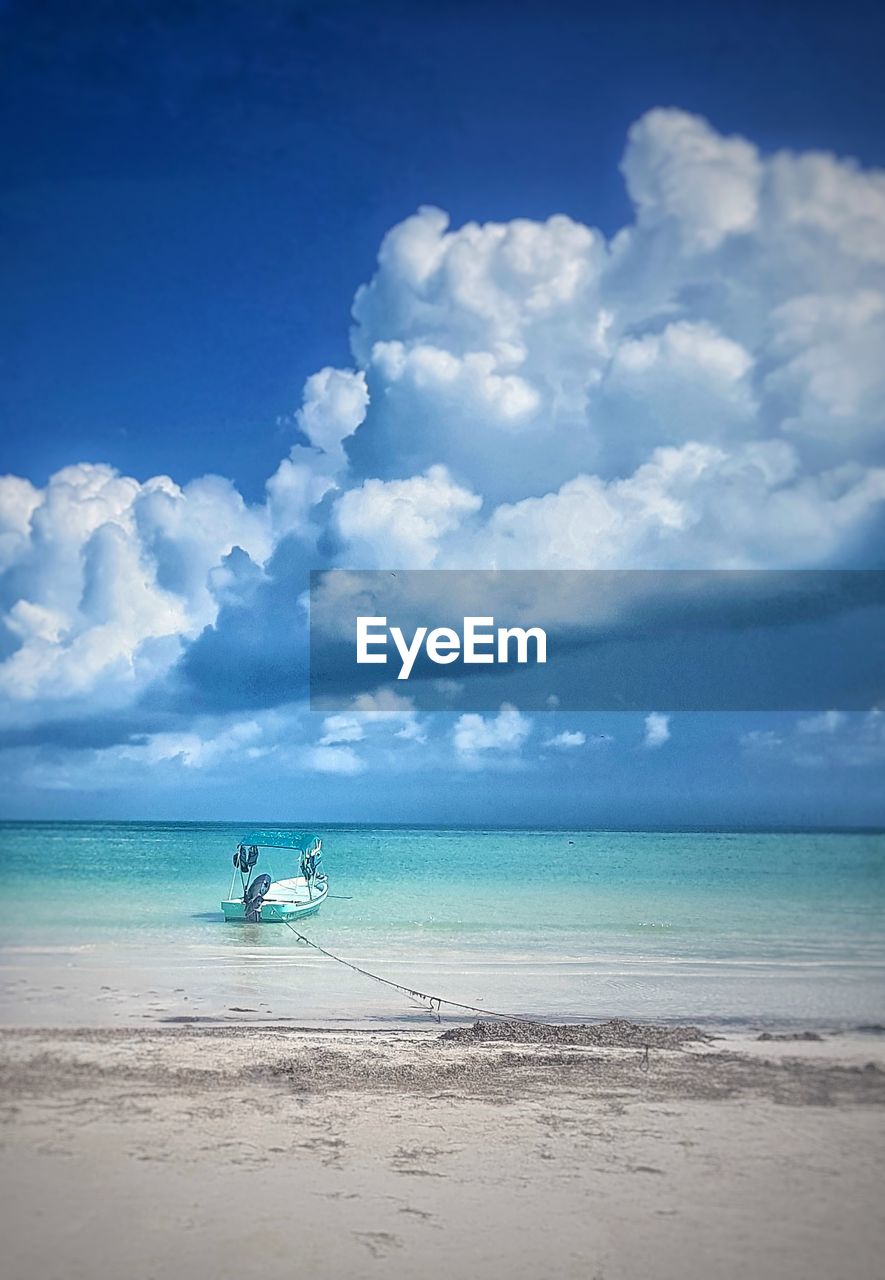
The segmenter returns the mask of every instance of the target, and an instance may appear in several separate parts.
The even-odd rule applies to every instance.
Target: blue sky
[[[449,210],[453,223],[568,214],[612,233],[629,218],[629,203],[617,170],[628,126],[650,107],[676,105],[703,115],[724,133],[744,132],[765,150],[821,148],[878,166],[885,161],[882,13],[877,5],[542,4],[206,4],[4,4],[4,73],[0,99],[10,123],[1,178],[5,210],[2,410],[12,428],[3,448],[5,467],[41,482],[60,465],[99,458],[141,479],[170,469],[180,482],[212,470],[234,477],[248,497],[258,497],[289,436],[274,424],[296,410],[303,381],[314,369],[347,361],[347,315],[356,286],[370,276],[382,235],[423,203]]]
[[[328,726],[305,711],[303,592],[310,567],[874,567],[881,564],[882,490],[883,102],[881,12],[873,5],[631,5],[614,11],[579,5],[279,3],[259,5],[0,4],[0,108],[9,121],[0,189],[4,218],[0,469],[20,479],[4,489],[1,586],[6,808],[14,814],[470,821],[878,822],[885,739],[875,708],[846,718],[674,717],[650,744],[646,717],[489,716],[479,725],[390,703],[355,712],[358,727]]]

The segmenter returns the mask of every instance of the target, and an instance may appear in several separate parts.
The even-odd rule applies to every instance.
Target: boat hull
[[[311,916],[318,911],[327,895],[323,893],[312,900],[302,903],[264,901],[261,906],[259,923],[280,923],[291,922]],[[222,901],[221,906],[226,922],[245,923],[245,907],[242,899],[231,899]]]

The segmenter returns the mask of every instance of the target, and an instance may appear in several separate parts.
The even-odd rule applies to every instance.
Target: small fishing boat
[[[318,835],[295,831],[266,832],[262,831],[243,836],[233,855],[233,872],[228,897],[220,903],[227,922],[276,923],[296,920],[316,913],[328,895],[328,880],[322,865],[322,841]],[[276,879],[271,868],[272,861],[279,865],[280,860],[296,862],[297,874]],[[241,892],[237,897],[238,880]]]

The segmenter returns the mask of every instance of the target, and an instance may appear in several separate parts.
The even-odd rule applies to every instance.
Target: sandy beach
[[[486,1032],[305,1030],[278,1026],[190,1024],[135,1029],[12,1029],[2,1032],[2,1134],[4,1273],[12,1280],[79,1280],[316,1275],[329,1278],[466,1276],[611,1280],[746,1276],[861,1279],[876,1274],[885,1242],[880,1193],[885,1163],[885,1041],[878,1034],[834,1035],[816,1039],[694,1038],[696,1033],[615,1024],[565,1043],[515,1027]]]

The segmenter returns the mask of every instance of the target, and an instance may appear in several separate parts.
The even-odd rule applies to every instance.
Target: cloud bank
[[[635,210],[632,222],[611,238],[567,216],[453,227],[442,210],[423,208],[387,233],[371,280],[357,291],[353,307],[352,368],[324,368],[308,379],[296,420],[300,436],[268,482],[263,502],[249,505],[230,480],[209,476],[180,487],[168,476],[138,482],[96,462],[66,467],[41,489],[18,477],[0,478],[0,689],[7,728],[142,708],[164,699],[181,717],[230,668],[230,710],[247,687],[269,706],[293,701],[292,688],[266,694],[256,671],[281,628],[304,631],[300,593],[310,567],[688,568],[873,566],[880,563],[885,502],[885,364],[885,175],[822,152],[762,154],[746,139],[722,136],[704,120],[675,109],[657,109],[631,128],[620,168]],[[475,758],[519,750],[530,737],[524,718],[513,708],[492,719],[462,717],[452,739],[456,755]],[[339,717],[320,728],[305,767],[348,775],[364,769],[361,733]],[[412,716],[397,712],[400,749],[414,751],[425,735]],[[646,746],[661,746],[670,730],[646,725]],[[545,739],[560,750],[578,746],[576,732]],[[190,743],[176,757],[193,767],[204,749]]]

